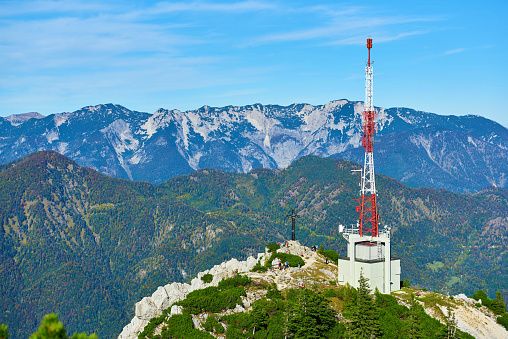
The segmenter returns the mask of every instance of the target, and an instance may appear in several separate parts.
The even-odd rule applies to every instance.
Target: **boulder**
[[[157,309],[162,310],[167,308],[170,306],[169,301],[168,295],[164,287],[160,286],[159,286],[156,291],[152,294],[151,298]]]
[[[161,312],[157,307],[153,301],[151,297],[144,297],[140,302],[136,303],[135,310],[135,316],[141,320],[149,320],[154,317],[158,316],[162,313]]]
[[[178,314],[182,314],[183,312],[183,306],[173,305],[171,308],[170,314],[173,315]]]
[[[137,339],[138,335],[148,323],[150,321],[144,320],[142,320],[135,316],[128,325],[125,326],[122,331],[118,338],[119,339]]]

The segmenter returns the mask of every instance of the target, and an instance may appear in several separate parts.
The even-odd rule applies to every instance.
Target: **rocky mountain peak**
[[[12,126],[17,126],[22,124],[31,119],[40,119],[45,118],[45,116],[37,112],[28,112],[30,113],[15,114],[5,117],[6,120],[10,122]]]

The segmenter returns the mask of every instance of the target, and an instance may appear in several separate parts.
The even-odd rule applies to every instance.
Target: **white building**
[[[390,253],[390,230],[386,229],[379,232],[379,236],[375,237],[369,236],[360,236],[358,229],[348,229],[343,234],[344,238],[348,241],[347,253],[347,257],[341,257],[338,261],[338,280],[339,284],[348,284],[356,288],[359,286],[360,272],[363,271],[363,275],[369,280],[369,284],[372,290],[377,287],[380,292],[387,294],[400,289],[400,276],[401,272],[400,263],[400,258],[391,257]]]

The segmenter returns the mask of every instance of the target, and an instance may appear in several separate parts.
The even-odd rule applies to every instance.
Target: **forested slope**
[[[290,234],[290,223],[285,217],[292,207],[302,216],[297,222],[297,237],[304,245],[321,244],[345,254],[345,242],[337,232],[338,224],[350,225],[357,219],[352,199],[358,196],[358,176],[350,171],[360,167],[354,163],[311,156],[300,159],[283,171],[256,169],[247,174],[228,173],[207,169],[171,179],[160,185],[111,178],[77,164],[55,152],[47,151],[32,154],[18,162],[0,166],[0,233],[1,279],[7,283],[0,284],[1,323],[7,323],[14,338],[26,337],[33,332],[43,314],[57,311],[70,331],[96,332],[101,337],[112,338],[134,314],[133,304],[141,297],[170,281],[182,281],[210,266],[232,257],[243,258],[262,249],[262,244],[287,239]],[[505,278],[507,274],[508,194],[506,190],[491,190],[472,195],[458,194],[430,189],[412,189],[384,176],[377,176],[381,224],[393,226],[393,252],[402,258],[402,277],[428,288],[446,292],[471,294],[481,287],[492,297],[499,288],[505,295],[508,288]]]

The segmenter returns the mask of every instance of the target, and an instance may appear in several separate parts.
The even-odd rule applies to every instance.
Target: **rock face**
[[[158,287],[151,297],[145,297],[135,305],[135,316],[128,325],[125,326],[118,339],[136,339],[138,335],[149,322],[151,318],[156,317],[161,315],[163,310],[171,307],[171,315],[182,313],[182,307],[172,304],[186,298],[189,293],[195,290],[202,289],[211,286],[217,286],[222,279],[229,278],[238,273],[245,273],[250,271],[254,266],[258,260],[263,258],[265,254],[260,253],[257,259],[251,256],[244,261],[239,261],[236,259],[232,259],[219,265],[215,265],[212,269],[201,272],[192,280],[190,284],[182,283],[173,283],[163,286]],[[205,283],[201,278],[206,274],[211,274],[214,279],[209,283]],[[237,311],[241,311],[242,306],[237,304]]]
[[[161,183],[170,178],[204,168],[213,168],[225,171],[246,172],[258,167],[281,169],[304,156],[334,157],[363,163],[364,150],[361,146],[363,102],[337,100],[322,105],[296,104],[285,106],[255,104],[241,107],[230,106],[219,108],[205,106],[197,110],[185,111],[160,109],[153,114],[132,111],[119,105],[110,104],[85,107],[72,113],[55,114],[44,117],[35,113],[0,118],[0,163],[6,163],[40,150],[54,150],[74,160],[80,165],[90,167],[106,175],[139,181]],[[376,108],[376,155],[376,170],[409,186],[441,188],[457,192],[476,192],[488,186],[508,187],[508,129],[494,122],[478,116],[444,116],[403,108]]]

